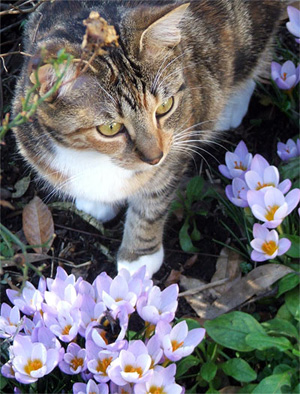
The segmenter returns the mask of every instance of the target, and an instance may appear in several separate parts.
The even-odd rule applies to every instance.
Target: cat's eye
[[[166,100],[157,108],[156,112],[156,116],[161,116],[167,114],[172,108],[173,107],[174,99],[175,98],[171,97]]]
[[[110,137],[115,135],[121,131],[123,127],[123,124],[121,123],[116,122],[112,122],[110,123],[106,123],[99,126],[97,126],[97,130],[102,134],[105,136],[109,136]]]

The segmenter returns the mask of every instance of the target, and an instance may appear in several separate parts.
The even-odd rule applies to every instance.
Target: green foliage
[[[201,233],[197,227],[196,220],[197,215],[203,216],[207,215],[208,211],[203,201],[207,203],[210,198],[211,190],[206,188],[205,182],[203,178],[199,176],[196,176],[189,181],[185,193],[178,192],[178,199],[174,201],[171,207],[171,213],[178,210],[182,211],[185,219],[179,233],[179,240],[182,251],[194,253],[200,250],[192,243],[201,239]]]

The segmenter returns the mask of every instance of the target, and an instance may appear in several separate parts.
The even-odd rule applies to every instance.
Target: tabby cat
[[[56,95],[41,104],[31,121],[14,129],[21,154],[56,190],[74,199],[77,207],[102,221],[113,219],[122,204],[128,204],[123,240],[117,256],[118,269],[125,267],[133,272],[145,264],[150,276],[161,267],[164,256],[162,243],[164,226],[170,203],[190,159],[190,152],[195,149],[195,139],[201,145],[213,139],[216,131],[237,127],[245,114],[255,86],[254,80],[262,72],[269,57],[270,46],[282,12],[282,2],[274,0],[198,0],[194,1],[168,0],[151,1],[119,0],[77,1],[57,0],[44,3],[30,16],[25,33],[24,50],[34,57],[26,58],[17,87],[14,102],[14,115],[20,111],[22,98],[33,86],[32,72],[36,60],[43,51],[53,58],[62,47],[76,59],[82,59],[82,40],[87,28],[84,24],[92,11],[98,12],[115,30],[118,37],[118,45],[110,45],[87,66],[85,72],[78,75],[76,61],[72,62]],[[39,72],[41,87],[38,92],[41,96],[49,90],[56,79],[53,67],[43,63]]]

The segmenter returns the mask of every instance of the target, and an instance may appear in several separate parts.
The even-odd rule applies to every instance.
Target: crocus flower
[[[287,10],[290,21],[286,23],[286,26],[290,33],[299,38],[295,40],[298,43],[300,43],[300,11],[296,8],[288,5]]]
[[[107,384],[103,383],[101,384],[97,384],[94,380],[90,379],[87,384],[83,383],[75,383],[73,386],[73,394],[92,394],[90,393],[97,394],[108,394],[109,392]]]
[[[71,375],[79,373],[84,370],[86,369],[86,350],[81,348],[80,346],[75,343],[70,343],[67,348],[62,360],[59,364],[59,367],[61,371],[67,374]]]
[[[23,328],[23,321],[22,319],[21,321],[19,308],[16,306],[12,307],[5,303],[1,304],[0,328],[0,338],[8,338],[14,335],[15,333]]]
[[[6,290],[7,295],[10,301],[20,309],[24,314],[29,315],[33,315],[37,311],[41,311],[41,305],[44,299],[44,297],[40,290],[36,289],[30,282],[26,281],[22,292],[10,289]]]
[[[277,147],[277,153],[281,160],[286,161],[290,160],[290,159],[295,157],[300,156],[300,139],[298,138],[296,144],[292,139],[288,139],[286,143],[278,142]]]
[[[279,173],[278,169],[274,166],[270,166],[266,159],[264,159],[260,154],[256,154],[253,159],[251,163],[250,170],[246,172],[245,176],[245,180],[247,185],[249,189],[256,190],[261,190],[265,192],[270,188],[277,188],[284,194],[288,192],[291,186],[291,182],[288,178],[279,184]]]
[[[129,383],[125,385],[121,386],[116,385],[116,384],[111,381],[109,387],[110,385],[110,394],[133,394],[134,392],[132,387]]]
[[[158,364],[162,359],[163,357],[163,351],[161,348],[161,342],[157,334],[154,334],[147,343],[147,348],[149,356],[150,354],[151,360],[151,368]]]
[[[80,315],[81,315],[79,332],[81,336],[85,337],[86,336],[86,332],[89,326],[93,324],[106,310],[106,308],[103,302],[100,302],[96,303],[95,301],[90,295],[84,294],[82,298],[82,303],[80,309]]]
[[[244,180],[240,178],[234,178],[232,182],[232,185],[227,185],[225,189],[225,192],[228,199],[235,205],[243,208],[248,207],[247,194],[247,192],[249,189]]]
[[[112,361],[118,357],[119,353],[117,352],[113,352],[108,350],[104,350],[98,347],[91,341],[87,341],[86,347],[88,354],[89,362],[88,360],[87,366],[90,372],[92,372],[96,381],[101,382],[108,382],[110,379],[108,375],[108,372],[111,367]]]
[[[60,301],[57,306],[57,314],[52,316],[51,310],[48,312],[46,304],[44,307],[44,320],[46,325],[61,341],[65,342],[69,342],[73,340],[77,334],[79,330],[80,318],[80,313],[79,309],[72,308],[69,303],[64,301]]]
[[[270,228],[275,228],[280,225],[284,218],[296,207],[299,202],[300,198],[300,189],[294,189],[284,196],[282,192],[275,188],[267,190],[265,194],[260,190],[248,190],[247,195],[248,202],[254,216],[258,219],[264,222],[263,226]]]
[[[195,347],[203,340],[205,333],[205,329],[201,328],[197,328],[190,331],[188,331],[188,327],[186,321],[182,321],[176,325],[172,328],[170,324],[160,321],[156,327],[156,333],[161,340],[162,347],[165,355],[169,360],[173,361],[177,361],[184,357],[188,356],[193,352]]]
[[[137,296],[134,292],[129,290],[127,281],[123,276],[117,275],[112,281],[109,288],[109,292],[102,290],[102,295],[103,301],[107,308],[114,310],[118,309],[121,307],[125,307],[128,314],[132,313],[137,300]]]
[[[283,238],[279,240],[278,233],[274,230],[269,231],[268,229],[257,223],[253,226],[253,233],[254,239],[250,243],[253,249],[254,249],[251,254],[251,260],[260,262],[271,259],[273,259],[278,255],[282,255],[287,252],[291,245],[291,242],[287,238]]]
[[[32,343],[31,339],[27,336],[17,335],[13,343],[12,350],[14,356],[12,359],[12,365],[15,372],[15,377],[19,382],[27,384],[33,383],[45,375],[50,373],[58,363],[59,359],[59,351],[56,349],[46,349],[45,345],[41,343]]]
[[[157,324],[159,320],[163,320],[167,322],[171,322],[174,318],[178,303],[177,299],[178,295],[178,285],[174,284],[169,286],[165,289],[162,292],[158,286],[152,287],[147,296],[140,297],[137,303],[137,309],[138,313],[145,321],[153,324]]]
[[[175,383],[176,364],[170,364],[166,369],[161,366],[157,366],[153,373],[152,377],[146,382],[142,383],[136,384],[134,388],[134,393],[137,394],[160,393],[171,394],[182,394],[182,387]]]
[[[234,152],[226,152],[225,159],[226,165],[219,165],[219,171],[226,177],[230,179],[234,178],[239,177],[245,173],[249,169],[252,158],[252,154],[249,153],[247,147],[243,141],[240,141],[236,148]]]
[[[148,353],[146,345],[140,340],[130,342],[127,350],[121,350],[119,357],[112,362],[111,367],[108,372],[110,379],[116,384],[120,386],[126,385],[128,383],[132,383],[143,382],[149,380],[154,370],[150,369],[151,365],[151,358]]]
[[[278,63],[273,61],[271,64],[271,76],[272,78],[280,89],[285,90],[289,90],[295,86],[296,86],[299,81],[300,77],[300,65],[296,68],[293,62],[289,60],[282,65],[282,66]]]

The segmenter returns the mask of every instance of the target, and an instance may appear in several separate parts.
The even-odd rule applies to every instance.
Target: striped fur
[[[190,159],[190,151],[195,149],[195,139],[204,144],[214,138],[215,132],[239,124],[245,112],[252,92],[253,80],[262,73],[268,59],[269,50],[279,19],[283,2],[274,0],[201,0],[186,2],[179,0],[141,1],[121,0],[77,1],[58,0],[45,3],[31,16],[26,28],[24,41],[25,51],[38,57],[44,47],[50,57],[63,47],[77,59],[82,56],[81,43],[86,29],[82,22],[93,11],[98,11],[116,30],[119,37],[119,47],[107,48],[106,54],[96,57],[85,73],[74,79],[77,64],[72,64],[56,97],[41,104],[32,120],[14,130],[21,154],[54,188],[76,200],[78,205],[101,219],[103,210],[107,205],[110,218],[120,204],[128,203],[124,235],[118,258],[120,267],[135,268],[146,262],[148,271],[151,275],[160,267],[163,257],[162,245],[163,231],[170,203]],[[30,79],[32,60],[26,59],[16,91],[14,103],[14,114],[21,109],[21,100],[32,86]],[[108,122],[123,123],[123,131],[112,138],[100,134],[96,127]],[[170,97],[174,98],[173,108],[163,116],[155,116],[157,108]],[[50,79],[51,67],[43,68],[46,89]],[[245,103],[238,110],[237,103]]]

